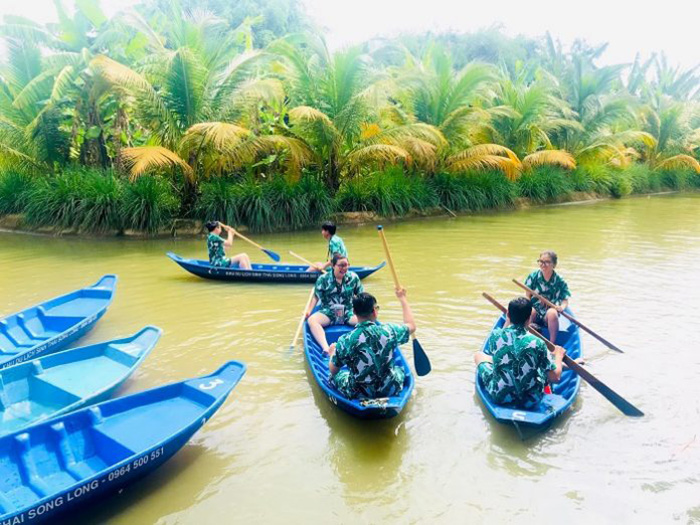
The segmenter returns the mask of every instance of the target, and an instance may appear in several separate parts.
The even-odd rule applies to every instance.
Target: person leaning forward
[[[353,297],[362,292],[363,287],[359,277],[356,273],[349,271],[349,263],[347,257],[335,253],[332,259],[332,271],[323,273],[317,280],[315,286],[315,294],[306,313],[310,329],[315,339],[321,347],[323,351],[327,353],[329,348],[324,328],[332,324],[348,324],[354,327],[357,323],[357,319],[353,314]],[[320,302],[319,311],[311,315],[315,306]]]
[[[402,391],[405,380],[405,372],[402,367],[394,365],[394,353],[400,344],[406,343],[416,328],[412,312],[406,298],[406,291],[402,288],[395,291],[401,304],[404,324],[377,324],[378,307],[374,297],[367,293],[360,293],[353,300],[353,306],[358,322],[354,330],[342,336],[330,346],[329,372],[334,385],[342,395],[350,399],[361,397],[373,398],[394,396]]]
[[[480,351],[475,354],[474,358],[480,378],[487,392],[497,404],[513,406],[518,408],[529,409],[536,407],[543,398],[546,384],[560,382],[565,348],[556,345],[553,357],[548,351],[543,341],[527,331],[533,306],[526,297],[519,297],[509,302],[507,317],[511,324],[505,328],[493,330],[487,342],[487,353]]]
[[[211,265],[217,267],[225,267],[246,269],[251,269],[252,265],[249,256],[245,253],[240,253],[228,258],[225,254],[225,247],[231,247],[236,233],[234,229],[218,221],[210,221],[206,223],[206,227],[209,233],[207,237],[207,244],[209,260]],[[227,230],[227,235],[226,239],[221,237],[222,230]]]

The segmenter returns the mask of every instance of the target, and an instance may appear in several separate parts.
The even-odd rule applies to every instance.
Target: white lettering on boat
[[[24,523],[24,514],[21,515],[17,516],[16,516],[12,518],[4,520],[0,523],[0,525],[18,525]]]
[[[63,494],[47,502],[43,503],[32,509],[28,511],[28,519],[31,520],[41,516],[46,513],[53,510],[58,507],[59,507],[64,503],[64,499]]]

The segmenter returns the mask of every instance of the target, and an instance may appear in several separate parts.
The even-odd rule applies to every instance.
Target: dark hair
[[[327,231],[331,236],[335,235],[337,229],[335,224],[331,221],[326,221],[321,225],[321,229]]]
[[[377,302],[374,296],[366,292],[362,292],[353,298],[353,309],[355,314],[360,317],[369,317],[372,313]]]
[[[331,263],[334,268],[340,260],[344,259],[348,259],[347,256],[341,254],[337,252],[332,254]]]
[[[523,325],[530,316],[532,311],[532,305],[529,299],[525,297],[517,297],[509,302],[508,309],[508,315],[512,323],[516,325]]]
[[[557,254],[553,251],[545,251],[540,254],[540,257],[545,256],[547,256],[551,258],[553,267],[556,267],[558,260]]]
[[[211,232],[216,229],[219,225],[219,222],[217,221],[208,221],[205,225],[205,226],[209,232]]]

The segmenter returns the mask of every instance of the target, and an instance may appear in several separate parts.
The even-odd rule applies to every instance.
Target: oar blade
[[[413,341],[414,365],[418,376],[424,376],[430,373],[431,369],[431,365],[427,355],[420,344],[418,340],[414,338]]]
[[[643,412],[589,372],[583,367],[567,356],[565,358],[566,365],[580,376],[624,414],[631,417],[638,417],[645,416]]]
[[[273,260],[278,263],[281,259],[280,255],[275,252],[271,250],[265,249],[261,250]]]

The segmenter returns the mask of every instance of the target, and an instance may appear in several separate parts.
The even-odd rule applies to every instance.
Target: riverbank
[[[294,181],[279,175],[267,177],[220,178],[189,187],[182,187],[163,177],[145,176],[133,181],[111,171],[76,170],[43,177],[12,173],[0,175],[0,228],[57,235],[148,237],[184,237],[201,235],[204,221],[215,219],[234,225],[242,231],[261,232],[282,232],[317,228],[323,220],[333,219],[341,225],[422,217],[449,216],[520,209],[529,207],[594,199],[621,198],[637,194],[651,194],[666,191],[691,191],[700,189],[700,175],[681,170],[659,172],[642,165],[634,165],[624,169],[605,167],[579,167],[572,171],[548,167],[532,168],[513,180],[498,171],[470,172],[459,174],[438,173],[432,176],[418,175],[394,168],[344,180],[336,191],[331,191],[317,175],[307,174]]]
[[[114,237],[138,239],[195,238],[205,236],[204,221],[192,219],[175,219],[171,227],[161,229],[153,233],[136,230],[110,230],[99,233],[91,232],[81,232],[75,228],[59,229],[50,226],[34,227],[28,224],[24,214],[9,214],[0,217],[0,232],[49,236],[79,236],[89,238],[105,238]],[[492,209],[479,212],[465,211],[456,212],[444,207],[436,207],[420,211],[414,209],[402,216],[382,216],[372,211],[343,212],[334,214],[330,217],[337,224],[343,226],[353,225],[358,226],[370,223],[402,221],[420,218],[434,218],[438,217],[453,218],[478,214],[492,214],[548,206],[562,206],[594,204],[614,200],[613,197],[595,193],[583,192],[574,192],[568,196],[568,201],[552,203],[539,203],[527,198],[518,198],[513,207],[506,209]],[[633,198],[681,194],[679,190],[629,195],[627,198]],[[250,230],[246,225],[236,227],[244,233]]]

